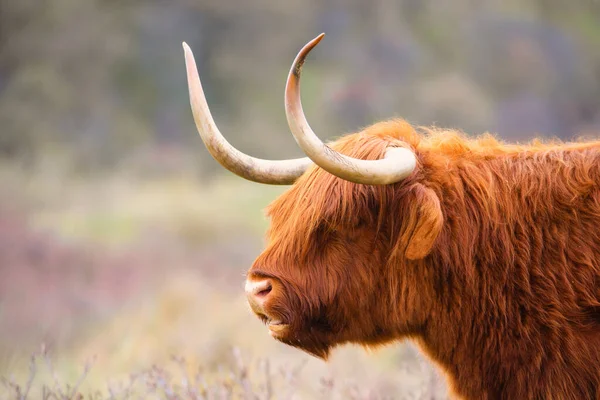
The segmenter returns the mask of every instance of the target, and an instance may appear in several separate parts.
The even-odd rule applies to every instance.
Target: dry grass
[[[0,377],[0,386],[6,390],[6,396],[1,398],[23,400],[33,398],[64,400],[79,399],[185,399],[193,400],[207,399],[246,399],[251,400],[290,399],[302,398],[303,391],[300,387],[300,373],[304,367],[303,363],[293,366],[284,366],[274,369],[268,360],[260,360],[254,363],[247,363],[239,349],[234,348],[230,355],[235,364],[227,368],[220,368],[217,374],[206,371],[201,367],[191,371],[188,361],[181,357],[172,357],[171,362],[164,366],[155,365],[148,369],[132,374],[125,380],[115,383],[109,383],[104,390],[96,389],[84,395],[81,386],[93,366],[91,362],[86,363],[80,375],[73,384],[62,383],[47,351],[43,347],[40,353],[32,355],[29,366],[29,373],[24,383],[20,384],[13,378]],[[340,384],[335,378],[321,378],[318,384],[318,390],[311,394],[311,398],[334,399],[355,399],[398,398],[392,393],[379,393],[373,390],[360,388],[355,384]],[[434,398],[434,392],[419,391],[403,398]]]
[[[315,390],[311,392],[302,387],[301,373],[307,363],[299,363],[295,365],[284,365],[274,368],[268,359],[260,359],[252,363],[248,363],[238,348],[233,348],[230,355],[231,365],[221,366],[216,373],[200,366],[193,369],[185,358],[172,356],[170,362],[160,366],[156,365],[132,374],[124,379],[107,383],[103,389],[99,388],[87,390],[82,389],[83,383],[93,369],[93,360],[86,363],[73,383],[65,383],[55,368],[52,359],[43,346],[41,352],[33,354],[30,359],[28,375],[21,384],[13,377],[0,377],[0,386],[5,392],[0,399],[13,399],[22,400],[35,398],[63,400],[80,399],[185,399],[193,400],[207,399],[239,399],[258,400],[307,398],[332,399],[375,399],[392,398],[415,399],[433,399],[440,398],[435,382],[431,382],[431,387],[424,386],[404,393],[386,388],[362,388],[355,382],[345,382],[339,378],[325,377],[318,379]]]
[[[82,384],[93,366],[93,362],[86,363],[80,375],[73,385],[61,381],[46,348],[42,347],[41,351],[31,356],[28,375],[25,382],[20,384],[13,378],[0,377],[0,384],[7,392],[8,397],[23,400],[31,398],[54,399],[64,400],[71,399],[112,399],[157,398],[198,400],[203,399],[229,399],[233,398],[256,399],[272,399],[277,391],[277,398],[293,398],[297,383],[297,378],[300,368],[282,368],[278,371],[272,371],[270,363],[266,360],[255,365],[248,365],[237,348],[233,348],[232,355],[236,365],[230,369],[221,369],[216,377],[200,368],[190,372],[189,363],[182,357],[172,357],[171,362],[164,367],[155,365],[150,368],[130,375],[128,379],[117,383],[109,383],[104,391],[96,389],[85,396],[80,389]]]

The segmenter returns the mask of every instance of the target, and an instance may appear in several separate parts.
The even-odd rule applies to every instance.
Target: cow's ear
[[[444,219],[440,204],[439,198],[433,190],[421,184],[415,184],[408,193],[407,201],[403,203],[401,220],[403,220],[403,227],[398,244],[404,248],[404,253],[405,257],[411,260],[421,259],[428,255],[432,248],[442,228]]]

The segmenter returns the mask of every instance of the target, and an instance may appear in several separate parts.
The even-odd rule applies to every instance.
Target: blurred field
[[[0,374],[24,385],[30,372],[29,359],[45,343],[59,382],[75,384],[88,360],[95,360],[80,388],[83,393],[101,390],[108,397],[107,384],[128,383],[130,374],[137,373],[146,378],[132,386],[135,393],[145,392],[155,365],[178,377],[181,367],[172,357],[184,357],[188,372],[202,367],[204,378],[223,389],[221,379],[230,380],[238,371],[233,349],[237,347],[251,371],[251,381],[258,392],[264,379],[260,360],[268,360],[273,371],[270,385],[281,387],[273,398],[284,398],[287,390],[297,398],[327,398],[331,395],[347,398],[357,390],[355,398],[380,398],[385,395],[399,398],[429,391],[444,394],[443,382],[436,382],[429,365],[418,356],[415,349],[402,345],[373,354],[351,347],[336,351],[331,362],[326,364],[272,340],[264,326],[249,311],[242,291],[244,273],[260,250],[266,222],[261,210],[284,188],[255,185],[228,176],[217,179],[207,186],[198,185],[193,176],[175,175],[149,179],[125,172],[82,180],[54,167],[28,172],[6,164],[0,173],[10,198],[3,199],[0,215],[0,306]],[[40,389],[42,384],[54,385],[45,362],[41,358],[33,388]],[[296,368],[300,370],[294,388],[286,377]]]

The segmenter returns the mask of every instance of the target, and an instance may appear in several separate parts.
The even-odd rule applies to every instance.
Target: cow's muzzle
[[[269,315],[265,308],[265,304],[272,295],[273,289],[273,282],[269,279],[255,280],[247,279],[245,286],[245,290],[249,306],[258,317],[266,323],[272,336],[282,332],[288,327],[288,324],[284,323],[281,319],[275,318]]]

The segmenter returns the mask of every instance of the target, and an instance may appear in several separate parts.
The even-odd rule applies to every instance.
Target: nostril
[[[261,289],[259,289],[256,293],[255,291],[255,296],[260,297],[264,297],[268,295],[271,291],[272,290],[272,286],[269,282],[268,285],[265,287]]]
[[[245,290],[246,290],[247,295],[258,300],[263,300],[273,290],[272,281],[267,279],[260,281],[247,281]]]
[[[259,281],[247,280],[245,287],[245,291],[247,295],[247,299],[250,306],[253,311],[260,316],[263,315],[265,320],[269,320],[265,315],[264,304],[267,300],[270,294],[273,289],[273,285],[271,279],[264,279]]]

